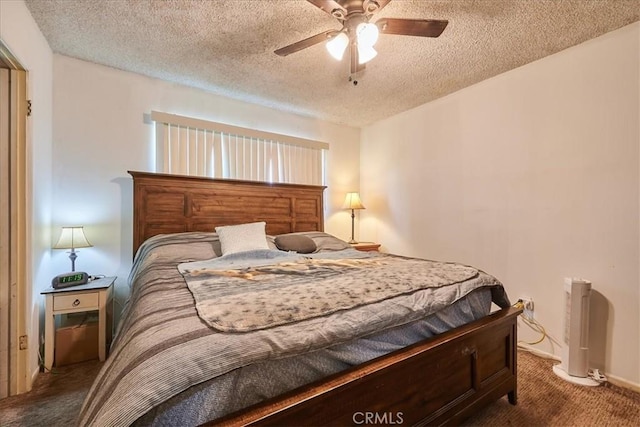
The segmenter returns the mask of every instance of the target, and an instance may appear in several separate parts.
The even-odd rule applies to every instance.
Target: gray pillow
[[[304,236],[305,235],[313,240],[317,247],[317,252],[324,251],[337,251],[347,249],[351,247],[348,243],[330,234],[323,232],[304,232]]]
[[[317,248],[315,242],[310,238],[306,236],[298,234],[287,234],[283,235],[275,236],[275,243],[278,249],[285,251],[294,251],[298,253],[303,253],[305,254],[314,252]]]

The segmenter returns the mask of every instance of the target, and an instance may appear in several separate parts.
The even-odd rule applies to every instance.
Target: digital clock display
[[[64,284],[72,282],[81,281],[82,281],[84,276],[81,272],[76,274],[70,275],[65,275],[61,276],[59,282]]]
[[[61,274],[53,278],[52,283],[52,287],[55,289],[71,286],[80,285],[88,283],[89,279],[87,273],[83,272],[73,272],[69,273]]]

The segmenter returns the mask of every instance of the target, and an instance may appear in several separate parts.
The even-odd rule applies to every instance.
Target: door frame
[[[31,376],[29,372],[28,323],[29,325],[31,291],[28,285],[28,255],[30,246],[28,232],[27,164],[27,73],[0,39],[0,61],[3,67],[9,69],[8,91],[1,97],[6,101],[2,129],[4,136],[2,141],[3,161],[2,183],[4,192],[0,213],[0,222],[3,235],[0,250],[0,264],[2,268],[0,275],[0,309],[3,313],[0,317],[3,320],[0,333],[2,350],[6,351],[7,357],[0,358],[0,372],[2,377],[0,383],[0,397],[27,392],[31,387]]]

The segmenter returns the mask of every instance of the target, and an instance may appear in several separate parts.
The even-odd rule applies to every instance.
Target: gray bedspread
[[[192,295],[176,267],[180,262],[197,261],[213,257],[211,246],[218,238],[212,233],[185,233],[180,235],[155,237],[146,242],[141,248],[135,260],[130,279],[131,294],[109,356],[88,394],[78,420],[81,425],[129,425],[153,408],[188,389],[241,367],[321,349],[414,321],[443,308],[478,288],[491,287],[494,301],[503,306],[509,304],[497,279],[479,271],[475,277],[455,285],[424,289],[377,302],[294,323],[246,333],[233,333],[221,332],[209,326],[198,317]]]

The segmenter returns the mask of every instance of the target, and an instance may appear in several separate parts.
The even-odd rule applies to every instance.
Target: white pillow
[[[253,250],[265,249],[269,249],[265,230],[266,222],[251,223],[238,225],[216,227],[215,229],[219,237],[221,245],[221,250],[223,255]]]

